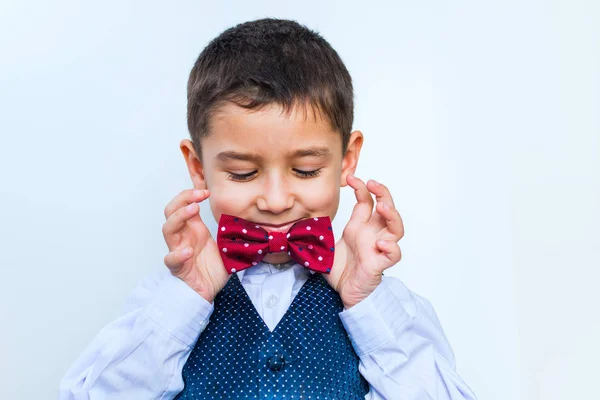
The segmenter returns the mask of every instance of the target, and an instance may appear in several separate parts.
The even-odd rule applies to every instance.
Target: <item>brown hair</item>
[[[288,114],[295,106],[302,106],[306,112],[307,105],[330,123],[333,129],[342,135],[342,152],[345,153],[353,124],[353,89],[350,75],[340,57],[327,41],[317,33],[294,21],[268,18],[238,24],[226,30],[208,44],[200,54],[190,73],[187,89],[188,106],[187,111],[188,129],[197,154],[201,156],[200,148],[201,138],[208,135],[210,130],[210,116],[226,101],[248,109],[258,109],[271,104],[281,105]]]

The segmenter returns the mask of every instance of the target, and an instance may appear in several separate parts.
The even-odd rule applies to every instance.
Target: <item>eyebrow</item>
[[[260,161],[263,159],[260,155],[249,153],[244,153],[233,151],[225,151],[219,153],[216,157],[217,160],[224,162],[231,160],[254,161]]]
[[[331,154],[330,150],[326,147],[320,146],[314,146],[309,148],[299,149],[285,154],[286,157],[296,158],[305,157],[313,157],[326,158],[330,156]],[[216,157],[217,160],[224,162],[231,160],[237,160],[258,162],[263,161],[263,157],[261,155],[252,153],[245,153],[233,151],[225,151],[219,153]]]
[[[328,148],[323,146],[314,146],[308,148],[296,150],[296,151],[287,153],[286,156],[294,158],[305,157],[319,157],[324,158],[329,156],[330,152]]]

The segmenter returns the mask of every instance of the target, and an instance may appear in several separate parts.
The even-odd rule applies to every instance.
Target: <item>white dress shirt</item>
[[[59,400],[87,399],[172,399],[184,388],[182,370],[200,334],[209,322],[214,307],[166,269],[146,277],[128,298],[123,316],[104,327],[67,372],[60,384]],[[398,279],[385,277],[383,281],[369,297],[339,315],[360,360],[359,370],[371,387],[365,399],[446,400],[468,400],[477,398],[456,372],[453,354],[430,302],[412,292]],[[237,274],[259,314],[272,331],[285,313],[311,271],[297,264],[287,269],[276,269],[273,265],[263,262]]]

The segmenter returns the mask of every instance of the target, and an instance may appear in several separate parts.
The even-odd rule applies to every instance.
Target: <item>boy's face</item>
[[[288,116],[278,105],[267,106],[261,110],[247,110],[229,102],[211,116],[211,133],[202,139],[202,163],[195,154],[190,140],[182,140],[181,146],[195,189],[210,189],[210,205],[215,220],[219,221],[221,214],[229,214],[249,220],[269,231],[287,231],[294,222],[307,218],[321,216],[335,217],[339,204],[340,186],[346,186],[346,176],[355,172],[363,139],[361,131],[352,132],[346,153],[342,154],[342,136],[332,129],[327,121],[321,119],[308,110],[306,116],[303,109],[294,108]],[[282,263],[290,259],[286,252],[266,254],[264,261],[272,263]]]

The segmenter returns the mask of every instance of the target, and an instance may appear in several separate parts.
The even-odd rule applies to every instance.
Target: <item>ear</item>
[[[362,132],[357,130],[351,133],[349,140],[346,152],[343,157],[342,163],[341,180],[340,186],[343,187],[347,186],[347,176],[350,174],[354,175],[355,171],[357,167],[359,157],[363,142],[363,136]]]
[[[185,139],[180,142],[180,148],[183,154],[188,170],[192,182],[195,189],[207,189],[207,187],[204,172],[203,164],[200,159],[197,155],[192,142],[187,139]]]

